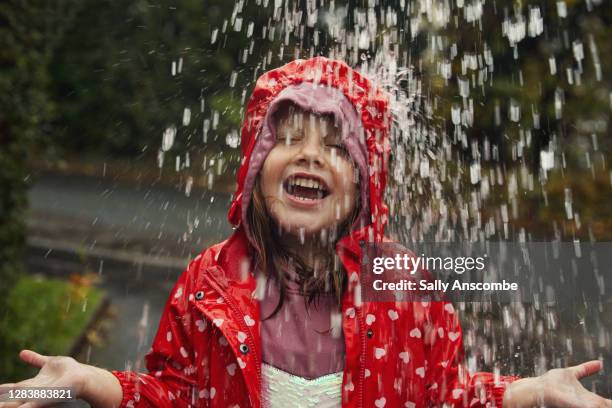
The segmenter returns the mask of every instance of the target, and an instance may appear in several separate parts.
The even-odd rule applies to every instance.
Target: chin
[[[302,222],[294,219],[283,224],[280,224],[285,226],[285,230],[289,232],[293,235],[299,235],[300,231],[307,235],[311,235],[316,233],[320,233],[320,232],[325,226],[318,224],[318,220],[313,222],[309,222],[305,221]]]

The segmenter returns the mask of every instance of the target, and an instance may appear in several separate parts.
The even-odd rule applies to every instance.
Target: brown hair
[[[273,312],[266,319],[273,317],[280,309],[285,300],[286,292],[286,277],[285,272],[288,268],[294,266],[304,298],[307,307],[317,300],[322,293],[332,293],[340,307],[347,280],[347,275],[342,264],[335,253],[335,247],[337,240],[347,234],[360,213],[361,205],[360,198],[353,212],[344,222],[331,228],[325,246],[329,252],[328,262],[323,266],[322,271],[308,267],[298,255],[290,252],[281,242],[278,231],[278,227],[268,212],[260,184],[260,174],[256,178],[250,203],[247,212],[247,219],[254,239],[255,267],[260,269],[268,278],[272,278],[278,286],[280,293],[280,300]],[[361,197],[357,184],[357,197]],[[332,258],[334,262],[329,262]]]

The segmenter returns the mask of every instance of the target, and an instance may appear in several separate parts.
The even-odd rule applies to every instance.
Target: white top
[[[289,407],[302,408],[341,408],[341,391],[343,371],[326,375],[312,379],[308,379],[290,374],[266,363],[262,363],[263,389],[262,395],[263,399],[263,407],[268,408],[285,408]]]

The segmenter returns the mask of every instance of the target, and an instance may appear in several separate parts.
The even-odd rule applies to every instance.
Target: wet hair
[[[311,305],[315,305],[322,294],[333,294],[340,309],[347,281],[347,274],[335,251],[335,247],[338,240],[349,233],[360,212],[362,203],[360,199],[351,214],[343,221],[330,227],[327,233],[326,239],[319,243],[329,256],[325,257],[326,261],[323,265],[307,266],[303,259],[297,254],[290,251],[282,242],[280,235],[280,229],[268,212],[265,199],[261,187],[260,172],[256,177],[249,206],[247,210],[247,219],[254,242],[253,244],[255,267],[262,271],[268,279],[272,279],[279,289],[280,297],[279,302],[272,313],[263,320],[273,317],[281,308],[286,298],[287,290],[287,277],[285,271],[289,268],[293,268],[296,272],[298,283],[307,308]],[[357,197],[360,197],[360,179],[357,185]]]

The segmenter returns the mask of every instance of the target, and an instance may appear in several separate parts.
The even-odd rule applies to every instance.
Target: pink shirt
[[[265,320],[274,310],[279,301],[280,293],[273,279],[268,279],[265,285],[264,295],[260,302],[262,353],[262,358],[264,362],[291,374],[310,379],[337,372],[342,371],[344,366],[344,339],[342,331],[342,321],[340,312],[333,294],[323,294],[306,309],[304,298],[299,292],[297,284],[293,282],[288,282],[288,288],[283,305],[274,317]]]

